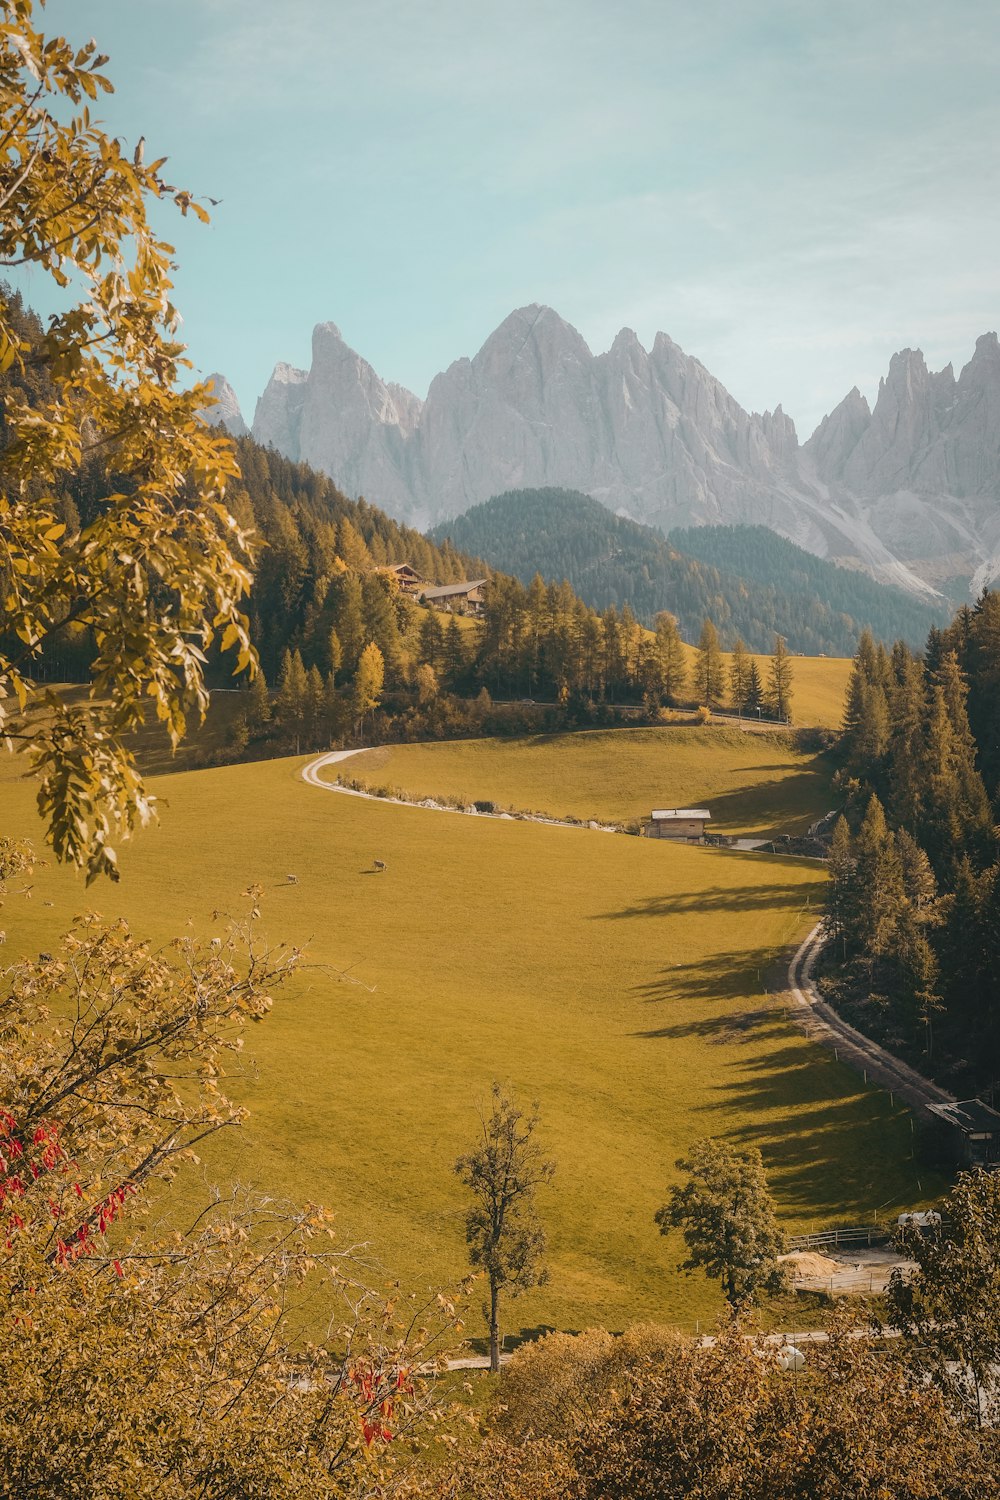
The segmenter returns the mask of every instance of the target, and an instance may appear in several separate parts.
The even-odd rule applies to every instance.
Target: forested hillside
[[[855,637],[852,644],[836,654],[850,655],[862,629],[868,628],[876,639],[887,641],[902,639],[915,646],[920,645],[933,625],[945,626],[952,610],[944,600],[938,604],[879,583],[858,569],[837,566],[808,552],[762,525],[674,528],[668,541],[685,555],[725,574],[737,575],[745,582],[781,597],[793,611],[809,613],[810,600],[821,631],[820,617],[831,611],[835,628]]]
[[[661,613],[652,634],[643,628],[629,605],[593,610],[567,582],[546,584],[536,572],[528,587],[442,540],[439,544],[396,522],[363,499],[351,502],[324,476],[244,437],[235,443],[241,476],[229,484],[227,501],[239,526],[255,539],[254,577],[247,612],[262,671],[250,688],[245,712],[235,716],[228,753],[240,758],[251,745],[308,749],[364,731],[375,739],[435,737],[537,726],[538,714],[493,715],[491,699],[537,698],[559,707],[564,722],[608,722],[613,704],[642,704],[653,717],[663,706],[738,706],[746,712],[789,716],[790,670],[785,646],[772,635],[763,644],[776,652],[775,670],[761,674],[738,653],[730,675],[720,657],[718,631],[700,619],[700,650],[692,672],[673,617]],[[57,500],[70,546],[111,504],[123,481],[98,449],[67,481]],[[35,655],[35,678],[87,682],[95,643],[74,621],[73,600],[64,602],[64,624]],[[400,590],[387,565],[408,562],[429,584],[487,578],[479,619],[439,612]],[[0,375],[0,408],[15,379],[21,396],[37,406],[50,397],[43,366],[27,363],[24,375]],[[10,307],[21,337],[37,348],[44,334],[37,319],[13,296]],[[212,651],[205,670],[214,686],[233,686],[232,670]],[[723,591],[712,598],[730,619]]]
[[[908,1055],[961,1095],[1000,1089],[1000,871],[997,820],[1000,809],[1000,593],[985,593],[975,608],[963,608],[945,631],[932,631],[922,658],[898,643],[890,655],[866,636],[859,647],[850,685],[840,748],[846,816],[836,825],[831,856],[830,920],[834,936],[825,981],[828,993],[856,1022]]]
[[[753,651],[770,651],[775,633],[784,636],[791,651],[807,654],[851,655],[865,626],[882,639],[903,638],[918,644],[932,625],[944,623],[944,613],[861,575],[820,561],[762,527],[703,528],[708,535],[723,531],[730,541],[714,544],[719,556],[710,555],[713,543],[701,543],[702,530],[672,534],[669,542],[656,530],[615,515],[597,501],[577,491],[550,488],[507,492],[436,528],[430,535],[486,557],[494,566],[528,582],[537,571],[547,578],[565,578],[593,609],[629,604],[643,623],[650,624],[658,611],[668,610],[677,617],[683,637],[694,642],[705,617],[712,617],[725,647],[740,637]],[[776,563],[767,568],[762,555],[772,541]],[[697,538],[702,549],[678,542],[680,536]]]

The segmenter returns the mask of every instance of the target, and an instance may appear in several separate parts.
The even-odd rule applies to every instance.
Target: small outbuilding
[[[929,1110],[949,1128],[950,1152],[962,1165],[993,1170],[1000,1167],[1000,1113],[978,1099],[928,1105]]]
[[[706,809],[682,809],[653,810],[644,829],[645,836],[683,841],[700,841],[704,838],[705,826],[711,819],[710,811]]]

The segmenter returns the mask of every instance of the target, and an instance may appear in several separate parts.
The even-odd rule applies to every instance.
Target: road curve
[[[614,833],[623,832],[619,828],[594,822],[573,822],[546,817],[536,814],[522,814],[506,812],[483,812],[473,808],[456,808],[439,803],[430,798],[416,801],[348,788],[323,779],[319,773],[325,766],[335,764],[374,747],[357,747],[352,749],[324,752],[301,769],[301,778],[311,785],[327,791],[364,799],[446,813],[507,821],[531,822],[551,826]]]
[[[838,1058],[876,1083],[898,1095],[917,1111],[927,1114],[931,1104],[953,1103],[955,1098],[847,1023],[819,996],[812,978],[814,965],[827,940],[821,921],[807,935],[791,960],[788,972],[788,987],[791,1017],[811,1038],[836,1051]]]

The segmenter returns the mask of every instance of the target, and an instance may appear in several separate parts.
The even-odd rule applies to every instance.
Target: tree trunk
[[[490,1333],[490,1373],[498,1373],[500,1368],[499,1302],[499,1287],[491,1280]]]

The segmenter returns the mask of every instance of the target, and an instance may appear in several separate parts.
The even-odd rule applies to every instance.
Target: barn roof
[[[666,809],[664,810],[653,810],[651,816],[653,820],[696,820],[709,821],[711,817],[710,811],[706,809]]]
[[[968,1100],[929,1105],[930,1110],[948,1123],[958,1127],[964,1135],[1000,1135],[1000,1113],[988,1106],[979,1099]]]
[[[488,581],[484,578],[425,589],[423,593],[424,598],[430,600],[457,595],[467,595],[477,588],[482,586]]]

